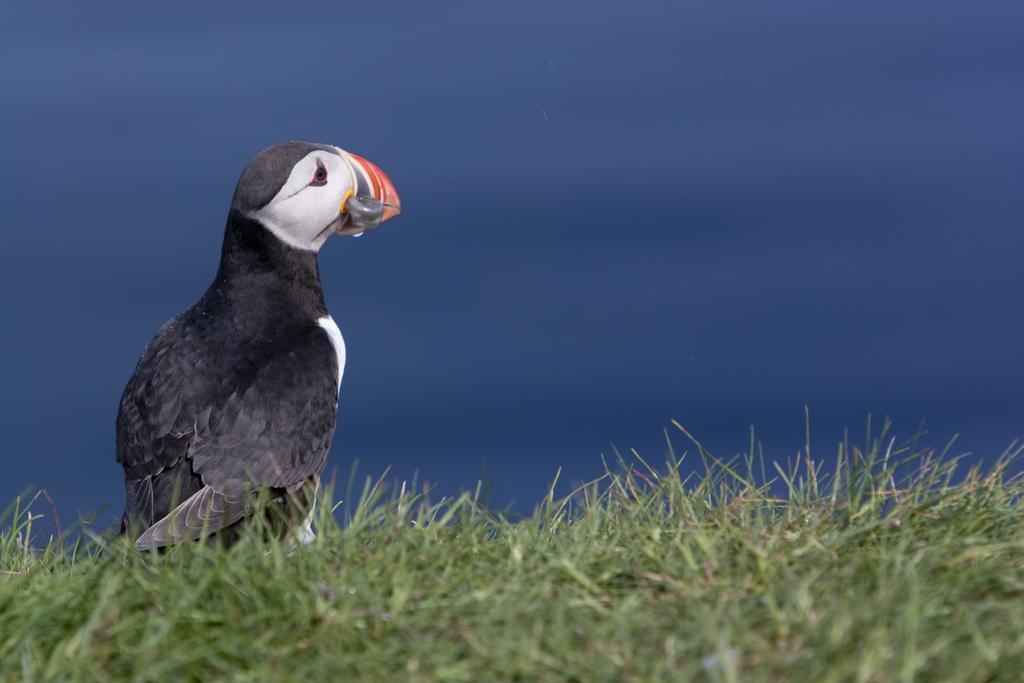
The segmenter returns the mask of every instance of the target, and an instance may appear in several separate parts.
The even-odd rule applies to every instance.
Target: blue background
[[[379,163],[399,188],[406,213],[364,239],[332,239],[320,255],[326,299],[347,340],[349,357],[331,468],[344,479],[354,458],[365,473],[419,474],[449,493],[485,474],[524,509],[537,500],[560,465],[568,482],[596,474],[612,443],[660,462],[668,420],[676,417],[720,456],[744,451],[753,424],[772,458],[790,458],[803,443],[803,405],[809,405],[817,454],[830,457],[845,425],[860,436],[866,416],[890,414],[904,436],[926,419],[936,447],[959,432],[958,450],[992,459],[1024,431],[1024,5],[1018,1],[824,3],[819,0],[594,3],[564,2],[360,4],[300,3],[218,5],[5,3],[0,15],[3,369],[1,501],[32,485],[46,487],[66,518],[104,506],[121,511],[121,473],[113,458],[113,422],[121,390],[154,329],[197,298],[214,275],[230,193],[247,159],[269,144],[295,138],[336,144]]]

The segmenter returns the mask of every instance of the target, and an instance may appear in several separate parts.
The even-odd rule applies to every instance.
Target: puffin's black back
[[[117,459],[125,469],[126,506],[121,527],[150,528],[190,495],[219,516],[202,521],[212,530],[235,523],[245,514],[244,497],[258,486],[293,491],[320,476],[336,426],[338,361],[331,342],[318,320],[326,316],[315,253],[288,247],[256,222],[234,209],[229,213],[220,265],[215,281],[195,305],[166,323],[147,346],[123,394],[117,419]],[[168,529],[149,539],[157,545],[197,534],[193,519],[189,528]]]

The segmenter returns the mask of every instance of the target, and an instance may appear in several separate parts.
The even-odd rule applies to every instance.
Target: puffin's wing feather
[[[161,328],[147,346],[123,392],[117,417],[117,461],[123,465],[125,476],[125,509],[122,521],[122,532],[138,524],[145,528],[204,485],[186,458],[193,435],[194,425],[189,409],[188,378],[194,374],[203,356],[199,336],[185,313],[172,319]]]
[[[135,543],[137,548],[144,549],[168,545],[214,533],[239,521],[246,513],[247,507],[242,497],[231,497],[216,491],[209,486],[205,486],[190,497],[144,532]]]
[[[139,480],[157,474],[179,462],[186,454],[193,429],[189,406],[190,396],[188,382],[201,364],[203,353],[201,340],[184,315],[173,318],[161,327],[147,346],[123,392],[117,418],[117,461],[124,466],[127,480]]]
[[[194,434],[189,446],[188,458],[204,483],[221,492],[237,496],[252,486],[290,488],[320,473],[326,460],[335,428],[337,401],[337,359],[327,335],[314,322],[303,328],[290,330],[287,335],[288,345],[270,345],[246,356],[246,373],[230,385],[231,391],[227,397],[199,411],[194,421]]]

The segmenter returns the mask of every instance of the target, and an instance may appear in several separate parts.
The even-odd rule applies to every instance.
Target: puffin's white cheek
[[[273,203],[257,212],[256,217],[281,240],[290,245],[301,249],[318,250],[329,235],[325,230],[338,216],[340,208],[340,198],[326,188],[315,188],[311,187],[285,199]]]
[[[327,188],[309,188],[295,197],[295,202],[288,207],[292,224],[298,226],[308,226],[307,230],[315,230],[319,232],[327,224],[333,221],[337,216],[340,205],[340,200],[336,204],[333,200],[333,193],[325,191]]]

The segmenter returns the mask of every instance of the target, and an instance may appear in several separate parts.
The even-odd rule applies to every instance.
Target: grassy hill
[[[1024,677],[1024,512],[1021,480],[1010,476],[1022,448],[1012,448],[990,468],[954,474],[955,464],[914,445],[901,446],[884,431],[860,449],[844,443],[824,467],[805,454],[776,470],[755,452],[724,464],[693,444],[683,466],[648,467],[638,456],[565,498],[549,494],[530,517],[517,520],[485,510],[474,494],[433,502],[424,495],[368,481],[341,527],[327,509],[320,514],[317,542],[290,552],[279,544],[248,539],[229,549],[194,543],[157,555],[134,552],[118,539],[85,535],[72,545],[32,538],[39,522],[19,503],[0,525],[0,680],[471,681],[1017,681]]]

